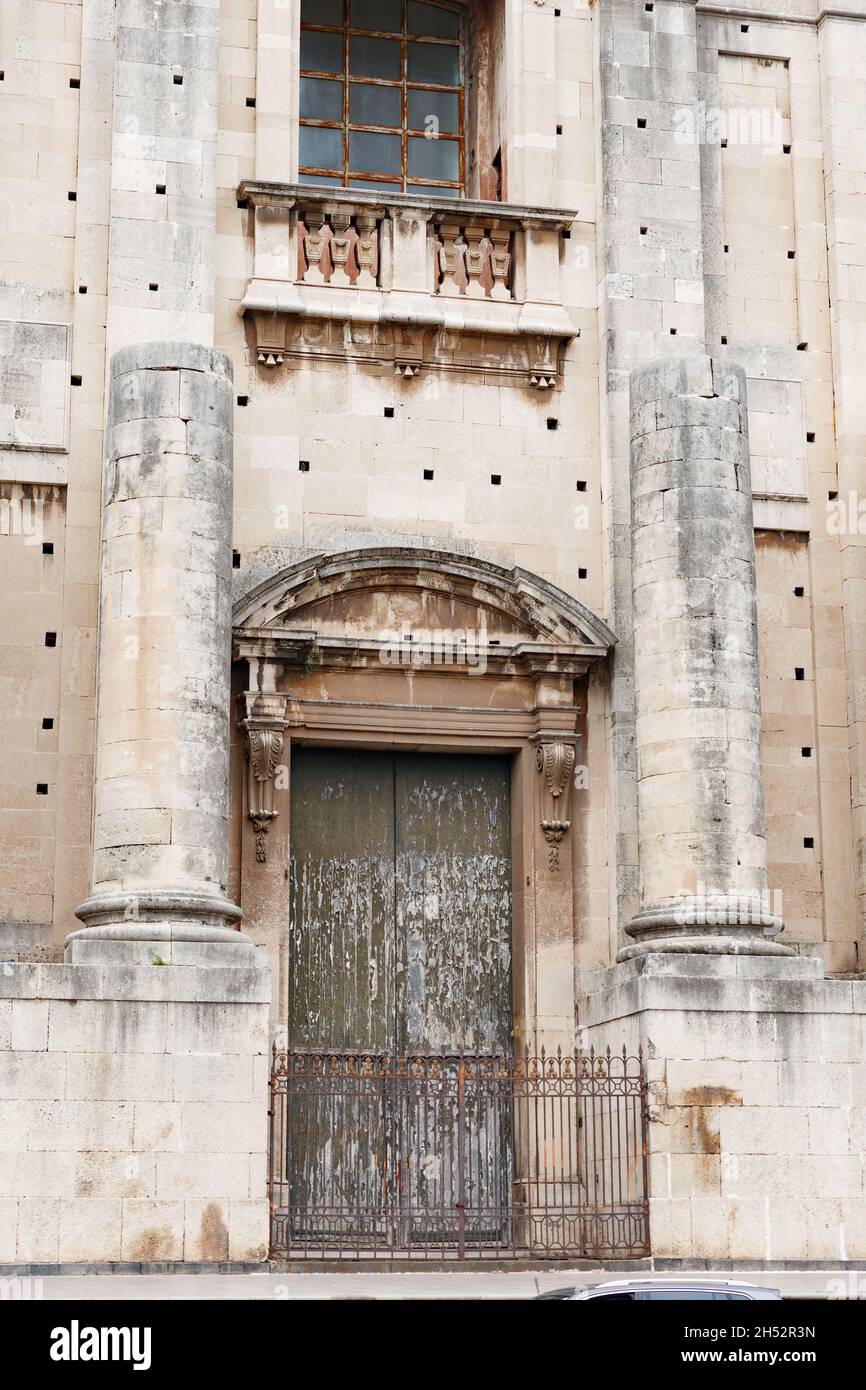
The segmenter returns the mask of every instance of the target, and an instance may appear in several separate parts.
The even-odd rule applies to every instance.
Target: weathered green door
[[[404,1058],[421,1053],[502,1054],[512,1039],[510,767],[507,760],[494,757],[361,752],[299,748],[292,754],[289,1046],[294,1049],[383,1054]],[[333,1229],[362,1240],[410,1242],[407,1225],[420,1233],[451,1217],[460,1180],[456,1123],[449,1088],[403,1079],[391,1086],[336,1084],[296,1101],[291,1163],[295,1224],[303,1224],[303,1211],[325,1213]],[[478,1215],[498,1207],[508,1168],[503,1124],[492,1110],[468,1116],[487,1171],[470,1174],[470,1199]]]
[[[386,1051],[393,1047],[395,1007],[394,769],[392,756],[339,750],[301,749],[293,750],[291,772],[291,886],[289,1042],[292,1047]]]
[[[511,1042],[511,908],[510,769],[504,759],[406,754],[395,758],[395,956],[396,968],[394,1036],[396,1051],[465,1049],[482,1053],[501,1053]]]
[[[291,835],[292,894],[291,899],[289,1045],[408,1054],[417,1050],[500,1052],[511,1042],[511,892],[510,769],[506,760],[476,756],[410,754],[299,748],[292,754]]]

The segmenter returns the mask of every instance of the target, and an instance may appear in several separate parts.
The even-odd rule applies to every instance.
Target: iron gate
[[[272,1259],[638,1258],[649,1254],[645,1082],[642,1056],[588,1052],[509,1056],[428,1053],[401,1057],[377,1053],[294,1049],[274,1054],[270,1085],[269,1185]]]

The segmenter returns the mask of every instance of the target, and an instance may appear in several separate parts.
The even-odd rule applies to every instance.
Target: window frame
[[[351,0],[343,0],[343,25],[320,24],[301,19],[301,31],[340,35],[343,42],[343,67],[338,73],[299,66],[299,78],[343,82],[342,119],[335,120],[299,115],[299,129],[308,127],[341,131],[342,169],[301,163],[299,138],[298,178],[300,183],[325,184],[337,187],[363,189],[368,186],[382,193],[383,185],[396,194],[411,193],[430,194],[431,190],[445,197],[465,197],[466,175],[466,16],[463,7],[447,0],[422,0],[425,4],[457,18],[457,38],[409,34],[409,0],[401,0],[401,32],[353,26],[350,21]],[[458,179],[440,179],[409,174],[410,140],[429,137],[427,131],[409,126],[409,95],[415,91],[442,92],[458,96],[457,132],[437,132],[436,139],[456,143],[458,150]],[[400,42],[400,77],[394,79],[350,75],[349,61],[350,43],[353,37],[396,40]],[[388,135],[400,139],[401,171],[399,175],[367,169],[359,172],[351,172],[349,160],[350,134],[357,132]],[[350,120],[350,95],[353,82],[400,91],[401,124],[397,126],[363,123]],[[410,41],[458,49],[458,85],[415,81],[409,78],[408,63]]]

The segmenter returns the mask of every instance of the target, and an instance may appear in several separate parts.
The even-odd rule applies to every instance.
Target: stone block
[[[125,1262],[148,1262],[179,1261],[183,1259],[184,1239],[184,1205],[183,1201],[125,1199],[122,1204],[121,1259]]]
[[[65,1056],[44,1052],[18,1052],[6,1051],[0,1053],[0,1099],[44,1100],[61,1098],[65,1091]]]
[[[120,1200],[98,1200],[76,1199],[61,1204],[59,1225],[58,1258],[61,1263],[101,1263],[121,1260],[121,1222],[122,1204]]]
[[[806,1109],[749,1107],[726,1108],[720,1112],[719,1133],[721,1152],[732,1155],[751,1154],[783,1155],[790,1154],[804,1154],[809,1152],[809,1113]]]
[[[251,1102],[256,1096],[267,1097],[268,1058],[263,1054],[254,1058],[242,1055],[198,1055],[192,1051],[174,1056],[174,1100],[180,1102],[202,1102],[220,1100],[227,1102]],[[254,1074],[254,1063],[259,1064]]]
[[[76,1198],[151,1198],[155,1196],[156,1180],[156,1164],[153,1154],[128,1153],[124,1151],[102,1152],[89,1151],[72,1154],[73,1168],[73,1193]]]
[[[155,1101],[136,1101],[134,1109],[134,1147],[137,1152],[179,1152],[183,1148],[182,1131],[183,1106],[177,1102]]]
[[[739,1197],[727,1201],[728,1217],[729,1249],[732,1259],[761,1261],[770,1258],[768,1242],[768,1203],[764,1200]]]
[[[786,1105],[817,1107],[849,1107],[852,1102],[852,1077],[850,1065],[842,1063],[826,1063],[801,1060],[794,1061],[786,1060],[779,1063],[779,1082],[781,1097]]]
[[[692,1216],[692,1205],[690,1199],[650,1199],[650,1240],[653,1253],[656,1258],[690,1258],[693,1245]]]
[[[679,1107],[666,1106],[656,1114],[651,1109],[650,1136],[650,1146],[654,1151],[675,1154],[718,1154],[720,1150],[719,1128],[721,1115],[725,1113],[717,1108],[699,1106]]]
[[[26,1150],[28,1146],[27,1141],[32,1102],[24,1099],[10,1100],[0,1100],[0,1151],[15,1153]]]
[[[249,1162],[247,1153],[223,1153],[212,1149],[204,1152],[157,1153],[157,1196],[162,1199],[187,1198],[249,1198]]]
[[[184,1261],[189,1261],[215,1263],[230,1259],[229,1222],[229,1203],[225,1200],[203,1200],[191,1199],[184,1202]]]
[[[16,1263],[39,1263],[52,1264],[58,1262],[60,1218],[63,1203],[56,1199],[22,1197],[18,1204]]]
[[[187,1151],[219,1151],[223,1153],[239,1153],[264,1152],[267,1145],[267,1092],[259,1100],[250,1103],[204,1102],[187,1102],[182,1109],[182,1131],[183,1149]]]
[[[670,1195],[676,1199],[689,1197],[702,1199],[719,1198],[721,1194],[721,1159],[719,1154],[672,1153],[667,1156],[670,1164]]]
[[[247,1262],[264,1262],[267,1258],[269,1243],[269,1205],[265,1197],[257,1200],[242,1201],[234,1200],[229,1201],[229,1259]]]
[[[49,1005],[47,1000],[14,1000],[12,1007],[11,1045],[13,1049],[25,1052],[44,1051],[47,1047]]]
[[[211,1004],[207,1006],[190,1003],[179,1003],[172,1009],[166,1047],[176,1056],[191,1053],[219,1056],[265,1052],[268,1046],[267,1019],[258,1005],[236,1004]]]
[[[109,1054],[71,1054],[67,1060],[67,1078],[66,1095],[69,1100],[170,1101],[173,1095],[173,1057],[164,1054],[118,1053]]]
[[[133,1105],[129,1104],[77,1099],[73,1101],[40,1101],[34,1104],[31,1112],[28,1135],[28,1148],[37,1151],[60,1151],[76,1153],[88,1151],[131,1151],[133,1135]]]
[[[692,1258],[719,1260],[730,1258],[730,1244],[729,1204],[718,1197],[705,1198],[694,1196],[690,1200],[691,1210]]]
[[[0,1197],[0,1262],[7,1264],[15,1264],[17,1259],[17,1239],[18,1199],[13,1197]]]
[[[852,1134],[851,1112],[848,1108],[834,1107],[814,1107],[808,1112],[809,1152],[815,1154],[843,1154],[860,1152],[851,1145]]]

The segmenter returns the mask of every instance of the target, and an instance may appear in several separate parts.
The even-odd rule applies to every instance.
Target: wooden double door
[[[293,752],[291,778],[291,890],[289,1045],[403,1054],[429,1049],[500,1053],[512,1044],[510,762],[494,757],[298,748]]]
[[[460,1060],[463,1051],[490,1059],[510,1051],[512,1039],[510,765],[494,757],[302,749],[292,755],[291,895],[289,1033],[289,1113],[285,1167],[289,1197],[288,1228],[298,1248],[409,1249],[506,1242],[512,1169],[511,1116],[496,1084],[478,1080],[485,1066]]]

